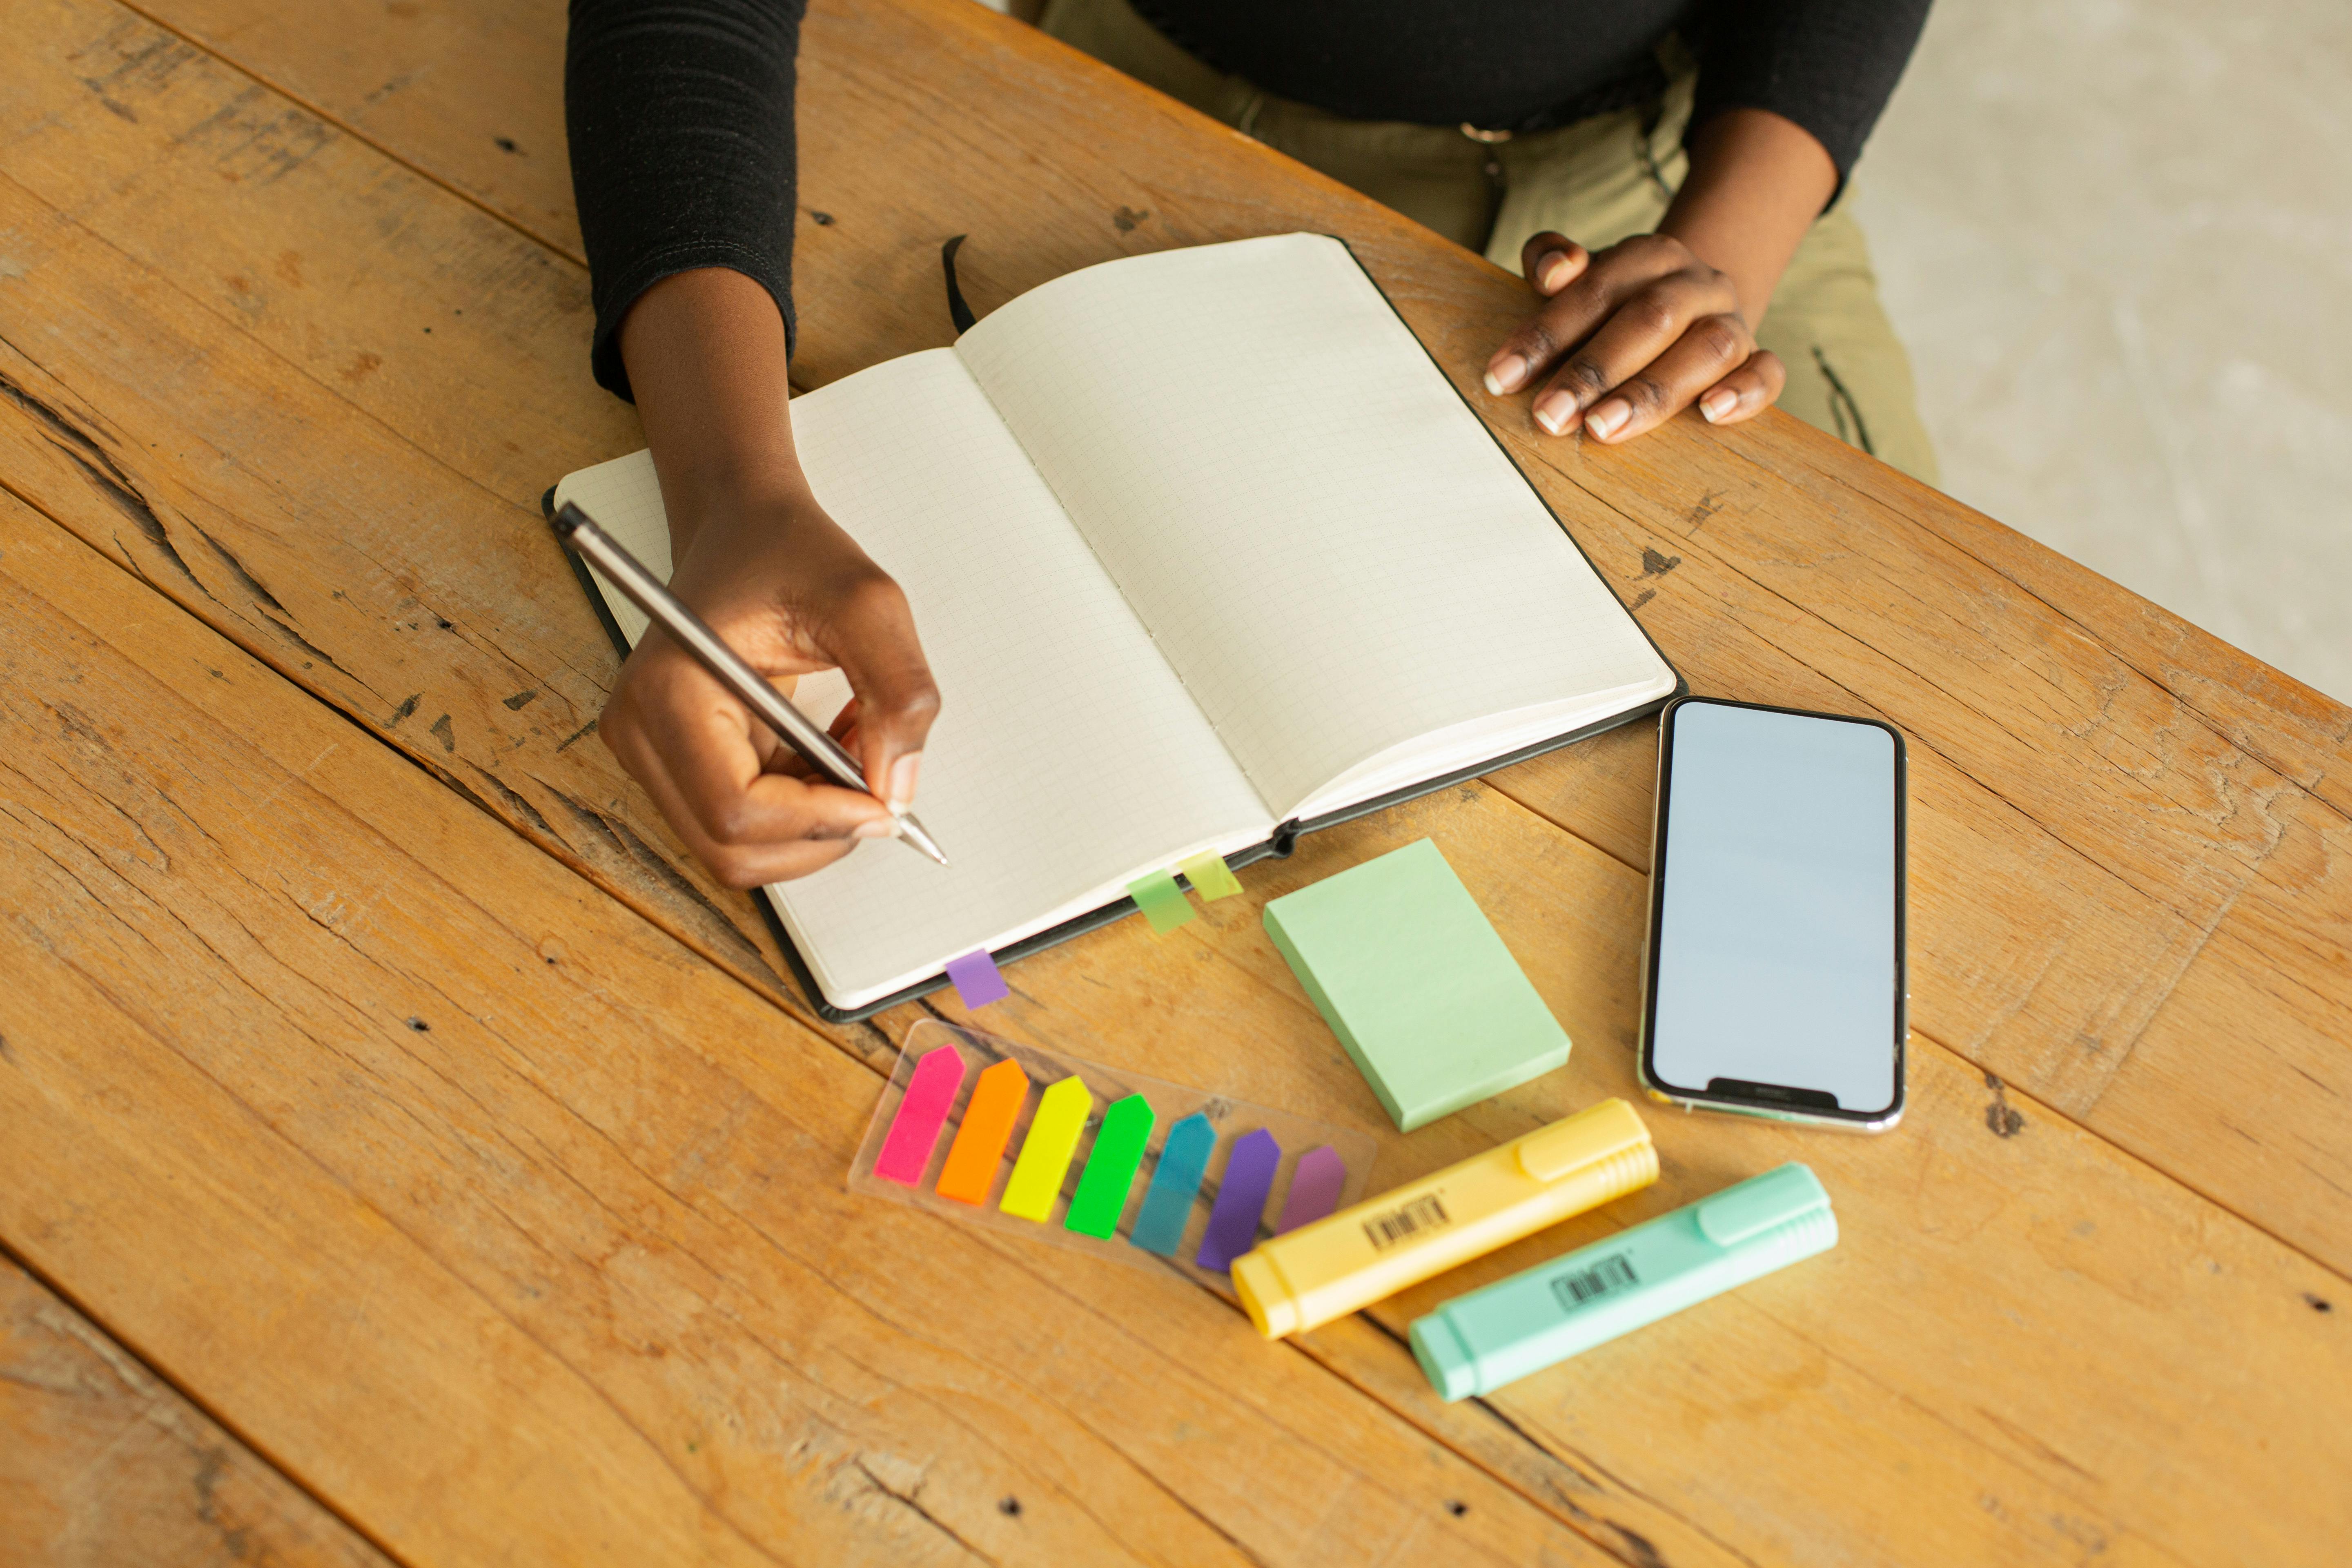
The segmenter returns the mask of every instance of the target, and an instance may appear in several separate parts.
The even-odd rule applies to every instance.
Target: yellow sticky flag
[[[1042,1096],[999,1206],[1003,1213],[1043,1223],[1051,1211],[1075,1149],[1093,1107],[1091,1094],[1082,1080],[1073,1075],[1050,1086]]]
[[[1223,858],[1213,852],[1206,852],[1180,863],[1177,869],[1183,874],[1204,901],[1212,901],[1242,893],[1241,885]]]

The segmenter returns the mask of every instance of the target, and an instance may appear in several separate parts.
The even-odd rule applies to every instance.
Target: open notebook
[[[1287,848],[1292,836],[1654,710],[1677,689],[1677,678],[1339,241],[1292,234],[1130,258],[1087,268],[1029,291],[942,348],[878,364],[791,402],[796,444],[817,498],[908,593],[944,703],[925,751],[919,810],[952,867],[878,840],[815,875],[765,889],[827,1017],[855,1017],[940,983],[945,962],[982,947],[1011,958],[1129,910],[1127,884],[1208,849],[1237,864]],[[568,475],[550,503],[575,502],[660,575],[670,568],[667,525],[652,460],[643,452]],[[838,676],[804,680],[793,700],[824,722],[847,697]],[[646,624],[633,605],[598,581],[609,625],[632,644]]]

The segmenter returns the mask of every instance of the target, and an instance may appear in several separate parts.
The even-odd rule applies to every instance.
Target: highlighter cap
[[[1762,1233],[1795,1223],[1815,1214],[1832,1212],[1830,1195],[1812,1172],[1802,1163],[1790,1163],[1738,1184],[1690,1206],[1700,1232],[1720,1247],[1733,1247]]]
[[[1646,1169],[1646,1173],[1630,1178],[1629,1187],[1645,1184],[1656,1175],[1656,1152],[1646,1127],[1633,1109],[1622,1100],[1612,1098],[1519,1139],[1515,1146],[1517,1162],[1527,1176],[1540,1182],[1556,1182],[1604,1162],[1628,1160]]]

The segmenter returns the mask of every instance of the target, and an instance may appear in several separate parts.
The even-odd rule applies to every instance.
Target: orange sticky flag
[[[1027,1096],[1029,1081],[1018,1063],[1008,1059],[997,1062],[979,1075],[935,1189],[940,1195],[978,1206],[986,1201],[1008,1139]]]

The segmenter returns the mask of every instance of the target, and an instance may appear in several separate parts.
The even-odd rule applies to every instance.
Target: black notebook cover
[[[1626,615],[1677,679],[1672,692],[1608,718],[1461,770],[1454,771],[1324,816],[1283,823],[1267,841],[1224,858],[1228,866],[1236,869],[1265,858],[1289,856],[1301,835],[1339,825],[1508,766],[1659,712],[1669,702],[1689,692],[1689,684],[1629,610]],[[826,999],[764,890],[752,900],[785,956],[796,980],[815,1013],[829,1023],[849,1024],[949,986],[945,973],[854,1008],[837,1008]],[[1122,898],[991,953],[1000,967],[1137,912],[1132,898]],[[563,552],[595,614],[623,659],[632,651],[584,561],[567,549]],[[1528,486],[1605,587],[1608,581],[1531,483]],[[960,302],[953,268],[953,240],[943,257],[950,299]],[[1480,418],[1497,448],[1526,484],[1527,478],[1507,447]],[[542,512],[552,521],[554,486],[542,496]],[[1395,307],[1366,268],[1365,276],[1393,312]],[[1430,362],[1450,388],[1454,385],[1433,353]],[[1176,878],[1190,891],[1189,879]]]

